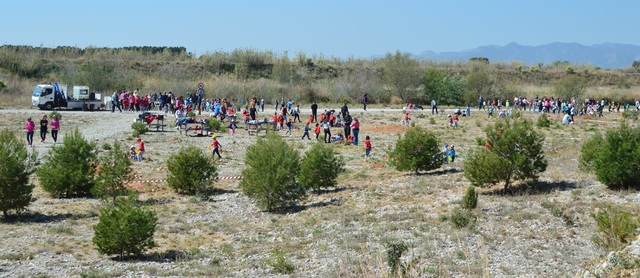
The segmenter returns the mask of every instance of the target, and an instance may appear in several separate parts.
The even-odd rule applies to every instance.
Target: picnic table
[[[268,121],[261,121],[251,120],[253,121],[248,121],[246,124],[246,128],[245,128],[248,132],[249,135],[256,135],[256,136],[260,134],[260,131],[264,131],[266,135],[268,126],[271,125],[273,126],[273,123]]]
[[[184,134],[188,136],[188,131],[195,131],[197,136],[204,136],[205,131],[208,133],[210,130],[208,123],[208,120],[204,119],[186,118],[180,118],[176,121],[176,125],[181,135],[184,130]]]
[[[144,112],[146,113],[140,114],[136,120],[137,122],[141,122],[146,124],[150,131],[164,131],[164,127],[166,127],[166,124],[164,122],[164,115],[152,114],[148,112]]]

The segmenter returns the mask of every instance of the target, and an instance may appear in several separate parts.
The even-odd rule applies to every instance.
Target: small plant
[[[536,126],[539,128],[546,128],[550,127],[551,123],[551,122],[548,117],[547,114],[541,114],[538,119],[536,123]]]
[[[149,131],[149,130],[146,124],[140,121],[137,121],[133,123],[131,127],[133,130],[132,136],[135,137],[139,137],[140,135],[145,133]]]
[[[211,155],[205,154],[195,146],[182,147],[177,153],[167,158],[167,167],[169,174],[167,181],[168,185],[178,193],[191,195],[198,194],[208,196],[212,191],[212,185],[217,175],[217,168],[213,160]]]
[[[49,115],[49,119],[53,119],[53,116],[56,116],[58,120],[62,120],[62,114],[57,111],[52,111]]]
[[[106,151],[108,151],[112,149],[112,148],[111,144],[105,142],[102,146],[102,149]]]
[[[387,263],[390,269],[391,276],[396,277],[399,272],[404,274],[406,267],[401,261],[402,256],[408,249],[408,245],[404,242],[393,242],[391,243],[387,243]]]
[[[128,156],[128,153],[123,149],[119,143],[114,142],[113,147],[109,147],[109,151],[104,155],[99,158],[100,163],[96,170],[97,171],[95,185],[91,190],[94,196],[101,198],[105,200],[111,199],[114,204],[117,197],[122,196],[130,195],[133,191],[127,187],[128,182],[133,179],[133,171],[131,168],[132,163]]]
[[[595,243],[608,250],[618,250],[636,238],[636,231],[640,226],[639,222],[640,218],[634,214],[634,213],[610,206],[608,206],[601,209],[592,216],[596,222],[598,234],[594,239]]]
[[[3,157],[0,161],[0,179],[1,183],[0,188],[0,210],[6,218],[10,209],[19,212],[25,210],[33,200],[32,193],[34,187],[31,183],[29,177],[35,170],[35,166],[38,164],[37,151],[28,152],[25,146],[18,138],[17,134],[7,129],[3,129],[0,133],[0,157]]]
[[[97,249],[101,254],[112,255],[118,255],[121,260],[127,255],[131,255],[138,256],[148,248],[153,248],[157,244],[153,241],[153,237],[157,224],[157,218],[155,213],[140,207],[135,206],[133,200],[119,201],[114,205],[108,205],[100,209],[99,223],[94,226],[94,233],[93,242]]]
[[[637,121],[638,119],[638,114],[639,114],[637,109],[627,109],[622,113],[622,117],[625,119],[633,121]]]
[[[319,192],[321,188],[334,187],[337,183],[337,178],[340,173],[344,172],[344,162],[341,156],[336,155],[332,147],[326,144],[316,143],[306,154],[305,158],[302,160],[300,173],[298,176],[299,183],[304,187],[312,190],[317,193]]]
[[[473,186],[469,186],[466,191],[461,204],[462,208],[470,210],[476,208],[478,199],[478,195],[475,191],[475,187]]]
[[[421,119],[426,118],[426,115],[421,113],[419,114],[418,114],[414,117]]]
[[[278,274],[291,274],[295,271],[295,266],[289,261],[284,257],[284,253],[281,251],[274,250],[271,254],[271,258],[267,259],[267,264],[272,267],[273,267],[273,271]]]
[[[404,136],[398,138],[395,148],[389,152],[390,162],[398,171],[414,171],[417,175],[421,170],[426,171],[440,168],[443,162],[442,156],[439,147],[439,141],[436,134],[423,128],[418,127],[409,129]]]
[[[435,119],[433,117],[429,119],[429,123],[433,125],[437,124],[436,123]]]
[[[196,117],[196,113],[193,111],[188,111],[186,116],[189,117]]]
[[[466,210],[455,208],[451,214],[450,219],[456,228],[461,228],[465,227],[470,223],[471,217],[470,213]]]
[[[211,131],[224,132],[227,130],[227,127],[221,124],[223,123],[219,121],[216,118],[212,117],[210,117],[208,121],[208,126]]]

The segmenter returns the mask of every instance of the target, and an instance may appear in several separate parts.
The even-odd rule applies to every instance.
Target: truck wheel
[[[89,111],[94,111],[95,104],[94,106],[94,104],[90,104],[89,107]]]
[[[46,103],[44,107],[45,110],[52,110],[53,108],[53,107],[52,103]]]

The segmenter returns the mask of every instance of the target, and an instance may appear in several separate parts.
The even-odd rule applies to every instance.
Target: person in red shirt
[[[142,162],[143,160],[143,155],[145,151],[145,147],[144,143],[141,138],[138,137],[136,140],[138,143],[138,161]]]
[[[284,122],[285,120],[284,115],[279,115],[278,118],[278,129],[280,129],[284,128]]]
[[[277,113],[274,113],[273,118],[272,116],[273,126],[274,130],[276,130],[278,122],[278,117]]]
[[[329,123],[331,127],[333,127],[335,123],[336,118],[335,117],[333,114],[334,113],[330,114],[329,119]]]
[[[404,118],[404,120],[405,126],[409,126],[409,120],[410,120],[409,116],[409,112],[406,112]]]
[[[218,142],[216,134],[212,136],[212,141],[211,145],[213,149],[212,155],[216,155],[217,153],[218,158],[221,159],[221,156],[219,152],[219,148],[221,148],[221,144]]]
[[[370,137],[367,135],[365,138],[365,158],[368,159],[372,148],[372,145],[370,141]]]
[[[319,135],[321,130],[320,129],[319,123],[316,123],[314,130],[314,132],[316,140],[319,140]]]

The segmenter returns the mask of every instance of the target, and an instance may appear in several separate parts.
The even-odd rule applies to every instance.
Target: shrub
[[[135,206],[132,201],[119,201],[114,205],[109,205],[100,209],[99,223],[94,226],[94,233],[93,242],[100,254],[113,255],[117,255],[123,260],[125,255],[139,255],[147,249],[157,246],[153,239],[157,223],[157,218],[154,212]]]
[[[403,242],[394,242],[392,243],[387,243],[387,263],[390,269],[391,277],[396,277],[399,269],[403,274],[407,268],[402,264],[401,260],[402,256],[408,249],[408,245]],[[404,276],[399,276],[402,277]]]
[[[471,216],[468,210],[462,210],[464,209],[455,208],[451,214],[450,218],[449,218],[456,228],[462,228],[467,226],[470,222]]]
[[[273,271],[278,274],[291,274],[295,271],[295,267],[291,262],[286,260],[282,251],[278,251],[274,250],[271,255],[271,258],[267,260],[267,264],[272,267],[273,267]]]
[[[48,117],[50,119],[52,119],[54,115],[58,117],[57,118],[58,120],[62,120],[62,114],[57,111],[54,111],[50,112],[50,113]]]
[[[443,162],[443,157],[439,149],[439,141],[435,133],[419,127],[415,128],[411,128],[405,133],[404,137],[399,136],[394,149],[389,152],[390,162],[398,171],[406,171],[410,170],[418,174],[421,170],[426,171],[440,168]]]
[[[17,134],[7,129],[3,129],[0,133],[0,155],[3,159],[0,160],[0,209],[5,217],[8,216],[8,212],[11,210],[18,212],[25,210],[33,200],[32,193],[34,186],[30,183],[29,176],[33,173],[38,162],[37,157],[37,152],[33,151],[29,153],[25,146],[18,138]]]
[[[465,176],[476,186],[483,187],[504,181],[504,190],[508,188],[512,180],[520,180],[537,179],[538,175],[546,170],[547,164],[542,151],[544,136],[533,129],[531,121],[523,118],[516,118],[512,120],[505,118],[485,128],[486,136],[492,147],[488,150],[484,148],[471,153],[464,163]]]
[[[437,123],[436,122],[434,118],[432,116],[429,120],[429,123],[433,125]]]
[[[214,181],[217,176],[217,168],[211,156],[202,152],[203,151],[194,146],[182,147],[177,153],[167,158],[167,167],[169,174],[167,181],[168,185],[178,193],[191,195],[198,194],[208,196],[212,191],[212,186]]]
[[[321,143],[316,143],[306,154],[305,158],[302,160],[300,172],[298,176],[298,181],[304,188],[311,189],[317,193],[321,188],[334,187],[337,183],[337,178],[340,173],[344,172],[344,162],[341,156],[337,156],[331,146]]]
[[[551,122],[548,117],[547,114],[541,114],[538,118],[536,125],[539,128],[546,128],[550,127],[551,123]]]
[[[298,152],[292,147],[287,144],[280,136],[274,133],[269,133],[266,138],[258,138],[256,144],[249,146],[246,151],[245,162],[245,167],[242,172],[243,178],[240,183],[240,187],[245,195],[254,200],[259,208],[269,211],[294,205],[300,200],[305,199],[307,190],[296,182],[296,178],[300,171],[300,160]]]
[[[142,122],[137,121],[133,123],[131,127],[133,130],[132,136],[135,137],[139,137],[140,135],[145,133],[149,131],[149,130],[146,124]]]
[[[475,191],[475,187],[473,186],[469,186],[466,191],[461,204],[462,208],[469,209],[475,209],[477,205],[478,198],[478,194]]]
[[[227,130],[226,126],[223,126],[222,123],[215,118],[214,117],[210,117],[208,121],[208,126],[211,131],[224,132]]]
[[[94,185],[94,177],[96,161],[96,147],[95,143],[85,140],[76,127],[73,132],[65,136],[65,139],[62,145],[52,148],[45,157],[45,161],[41,167],[36,171],[37,176],[43,189],[53,196],[62,197],[68,197],[82,195],[89,195]]]
[[[584,171],[594,172],[598,180],[611,189],[615,189],[639,187],[640,175],[637,168],[640,164],[640,136],[640,129],[630,127],[623,123],[621,126],[607,131],[604,135],[597,133],[581,146],[580,167]]]
[[[639,222],[640,218],[633,213],[622,209],[608,206],[598,210],[595,214],[591,214],[596,222],[598,234],[594,239],[595,243],[608,250],[617,250],[634,240],[636,236],[636,231],[640,226]]]
[[[638,111],[637,109],[633,109],[633,106],[632,109],[628,109],[623,112],[622,114],[623,118],[629,120],[633,121],[637,121],[638,119]]]
[[[188,111],[186,116],[189,117],[196,117],[196,113],[193,111]]]
[[[113,147],[109,146],[107,153],[99,158],[100,163],[96,170],[96,176],[95,185],[92,190],[93,195],[105,200],[112,198],[113,203],[115,203],[117,197],[128,195],[133,192],[127,186],[128,182],[133,179],[133,171],[131,167],[132,163],[126,151],[122,149],[121,145],[114,141]]]

